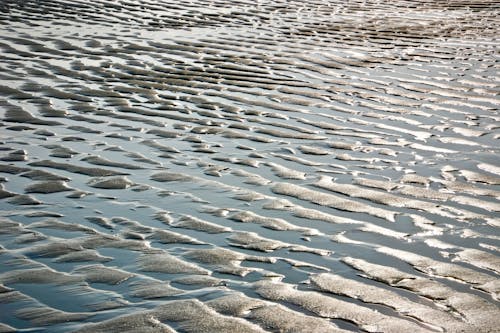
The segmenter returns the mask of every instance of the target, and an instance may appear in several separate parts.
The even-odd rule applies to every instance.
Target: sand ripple
[[[0,2],[0,331],[75,332],[398,332],[491,332],[498,330],[500,197],[498,44],[499,8],[496,1],[318,1],[156,1],[124,1],[10,0]]]

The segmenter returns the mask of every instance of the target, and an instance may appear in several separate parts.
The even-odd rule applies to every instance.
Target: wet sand
[[[232,1],[9,1],[0,4],[0,332],[380,332],[493,332],[500,327],[499,295],[500,287],[500,202],[498,34],[500,6],[494,1]]]

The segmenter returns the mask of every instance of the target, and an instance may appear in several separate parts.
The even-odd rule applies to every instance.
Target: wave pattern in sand
[[[500,326],[498,302],[500,265],[499,247],[500,206],[498,45],[499,7],[497,1],[278,1],[110,1],[8,1],[0,3],[0,331],[87,332],[445,332],[492,332]]]

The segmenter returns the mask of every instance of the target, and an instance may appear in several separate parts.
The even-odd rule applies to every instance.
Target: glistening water
[[[425,1],[403,0],[390,1],[290,0],[251,1],[65,0],[24,1],[2,0],[0,10],[0,332],[171,332],[188,333],[303,332],[493,332],[499,328],[500,241],[499,81],[498,70],[500,7],[497,1],[455,0]]]

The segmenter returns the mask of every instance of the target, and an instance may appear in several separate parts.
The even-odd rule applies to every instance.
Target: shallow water
[[[315,332],[492,332],[499,326],[500,204],[498,41],[499,7],[494,1],[351,1],[169,1],[2,1],[0,9],[0,332]]]

